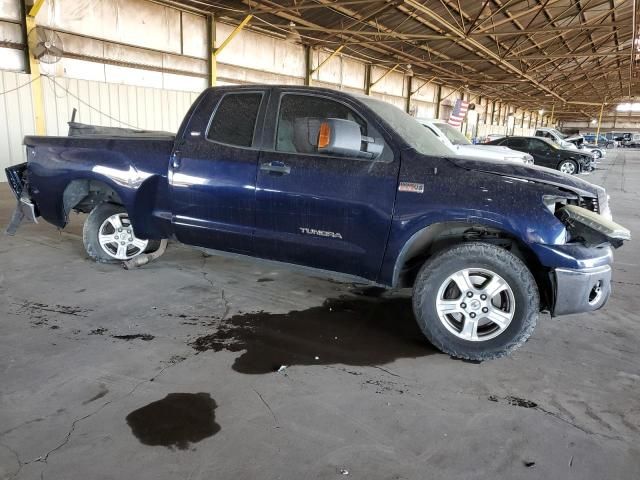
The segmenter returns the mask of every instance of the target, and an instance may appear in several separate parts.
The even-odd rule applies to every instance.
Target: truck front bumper
[[[554,287],[554,300],[550,315],[555,316],[593,311],[602,307],[607,301],[611,293],[611,268],[608,264],[603,266],[581,269],[557,268],[551,271],[552,283]]]

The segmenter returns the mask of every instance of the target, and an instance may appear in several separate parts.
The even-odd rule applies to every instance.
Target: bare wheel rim
[[[560,170],[561,172],[566,173],[573,174],[575,171],[575,167],[573,163],[571,162],[565,162],[561,165]]]
[[[466,268],[458,271],[448,277],[441,285],[438,291],[436,301],[436,308],[440,322],[451,333],[457,337],[467,341],[480,342],[495,338],[504,332],[513,320],[516,305],[513,291],[509,284],[500,276],[491,270],[480,268]]]
[[[98,241],[103,251],[112,258],[119,260],[128,260],[144,252],[148,245],[148,240],[139,239],[135,236],[129,219],[127,213],[117,213],[109,217],[103,222],[98,231]]]

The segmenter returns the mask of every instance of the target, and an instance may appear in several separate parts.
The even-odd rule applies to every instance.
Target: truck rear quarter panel
[[[63,194],[68,185],[75,180],[93,180],[105,183],[117,193],[130,216],[134,227],[150,224],[144,217],[151,214],[153,210],[135,207],[143,202],[153,205],[155,209],[168,209],[167,180],[168,162],[174,143],[172,139],[145,138],[89,137],[32,137],[24,137],[27,150],[29,181],[32,197],[36,204],[42,217],[47,221],[61,228],[65,226],[67,222],[63,204]],[[142,188],[147,183],[149,187]]]

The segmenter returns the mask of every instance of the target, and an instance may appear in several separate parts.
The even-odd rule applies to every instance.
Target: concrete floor
[[[200,252],[173,244],[161,260],[136,271],[92,263],[85,257],[80,236],[82,217],[74,216],[72,225],[62,233],[45,224],[23,226],[15,238],[0,236],[0,478],[88,479],[327,479],[345,476],[362,479],[636,479],[640,478],[640,272],[640,238],[616,252],[613,296],[604,311],[555,319],[543,316],[531,340],[509,358],[477,364],[453,360],[423,342],[414,325],[408,300],[243,261],[203,256]],[[616,220],[638,233],[640,226],[640,152],[619,151],[611,154],[588,179],[608,187]],[[13,206],[6,183],[0,186],[0,220],[7,221]]]

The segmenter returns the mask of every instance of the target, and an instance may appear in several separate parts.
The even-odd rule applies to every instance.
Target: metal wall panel
[[[73,108],[77,109],[76,121],[99,125],[128,127],[176,132],[188,109],[199,93],[154,88],[65,78],[54,78],[42,77],[43,86],[46,130],[48,135],[66,135]],[[22,141],[24,136],[35,133],[33,108],[29,75],[5,71],[0,71],[0,169],[25,161]],[[0,181],[7,181],[2,174]]]
[[[0,96],[0,172],[8,166],[25,161],[24,150],[22,146],[22,139],[24,135],[32,134],[35,130],[32,104],[31,91],[28,84],[31,79],[29,75],[5,71],[0,71],[0,92],[8,92]],[[0,180],[5,181],[4,174],[1,174]]]

